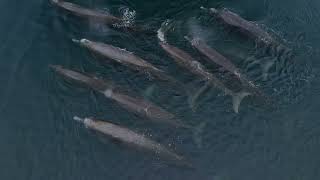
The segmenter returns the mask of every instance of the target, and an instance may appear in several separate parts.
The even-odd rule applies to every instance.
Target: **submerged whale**
[[[51,0],[52,4],[76,16],[89,20],[100,23],[103,23],[109,26],[114,27],[119,27],[130,30],[134,32],[139,32],[147,34],[155,34],[155,32],[149,29],[136,25],[131,25],[124,24],[123,20],[121,18],[108,14],[104,13],[91,9],[86,8],[76,4],[70,2],[66,2],[62,0]]]
[[[136,97],[132,97],[120,92],[119,90],[113,87],[111,82],[107,82],[97,78],[75,71],[64,68],[58,65],[50,65],[51,68],[57,73],[70,80],[77,82],[86,86],[104,95],[105,97],[114,101],[121,105],[124,108],[136,114],[147,118],[152,121],[159,123],[167,124],[172,126],[177,127],[189,128],[190,127],[184,124],[171,113],[156,105],[142,98]]]
[[[192,73],[197,75],[203,78],[209,83],[215,87],[221,90],[226,94],[232,96],[233,109],[237,114],[239,111],[239,107],[241,102],[245,97],[250,95],[250,93],[246,92],[240,92],[238,93],[234,92],[228,88],[217,78],[211,73],[206,70],[204,66],[190,55],[186,52],[176,47],[171,45],[165,41],[164,37],[164,33],[161,28],[158,31],[158,36],[160,41],[159,43],[163,50],[165,50],[176,62],[176,63],[192,72]]]
[[[120,18],[107,14],[97,11],[90,9],[85,8],[81,6],[70,2],[66,2],[62,0],[51,0],[51,1],[54,5],[71,13],[74,15],[78,16],[83,18],[90,19],[100,22],[103,22],[109,25],[114,25],[112,24],[120,23],[122,20]]]
[[[160,144],[150,139],[127,128],[106,121],[102,121],[90,118],[84,118],[74,117],[74,121],[75,120],[84,124],[88,128],[96,131],[110,137],[115,140],[126,144],[150,153],[154,154],[159,157],[169,161],[174,164],[189,167],[193,166],[188,162],[187,162],[183,156],[179,155]]]

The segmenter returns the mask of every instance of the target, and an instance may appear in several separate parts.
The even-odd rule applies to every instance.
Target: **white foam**
[[[163,31],[162,31],[160,28],[157,32],[159,40],[163,42],[165,42],[165,39]]]
[[[157,32],[158,39],[162,42],[166,42],[165,37],[165,31],[167,30],[166,28],[168,25],[170,21],[168,20],[167,20],[161,24],[161,26]]]
[[[125,8],[127,9],[124,9],[123,15],[122,20],[123,18],[123,22],[125,27],[130,26],[130,25],[135,23],[136,11],[134,10],[130,11],[129,8]]]
[[[165,42],[165,36],[163,30],[162,32],[162,28],[160,28],[157,32],[158,39],[162,42]]]
[[[136,11],[135,10],[131,10],[128,8],[122,8],[121,10],[120,8],[121,15],[122,13],[121,21],[122,22],[113,24],[114,27],[119,28],[125,27],[129,27],[133,24],[135,23],[136,13]]]

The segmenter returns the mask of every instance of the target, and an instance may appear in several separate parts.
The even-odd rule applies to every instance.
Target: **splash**
[[[121,23],[117,23],[112,26],[114,26],[118,28],[127,27],[128,27],[132,26],[135,22],[136,15],[136,11],[135,10],[131,10],[128,8],[123,8],[119,10],[122,15],[121,19],[122,19]]]
[[[157,32],[158,39],[162,42],[166,42],[164,33],[162,28],[160,28]]]
[[[135,22],[136,12],[135,10],[130,11],[129,8],[125,8],[127,9],[124,9],[122,18],[123,20],[124,25],[128,25],[128,26],[134,23]]]
[[[170,20],[168,20],[164,21],[161,25],[161,26],[157,32],[158,39],[162,42],[166,42],[165,36],[165,32],[168,31],[169,27]]]

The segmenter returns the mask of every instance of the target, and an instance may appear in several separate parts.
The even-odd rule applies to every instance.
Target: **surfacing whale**
[[[104,81],[95,77],[92,77],[76,71],[70,70],[58,65],[51,65],[50,67],[57,73],[65,78],[75,82],[79,83],[96,91],[102,94],[107,98],[112,100],[118,103],[119,105],[127,110],[132,112],[143,117],[145,117],[154,122],[170,125],[176,127],[188,128],[190,127],[184,124],[177,118],[171,113],[158,106],[153,103],[148,101],[143,98],[137,97],[132,97],[120,92],[120,91],[112,86],[113,83]]]
[[[124,19],[108,14],[95,10],[86,8],[79,5],[61,0],[50,0],[53,5],[70,13],[75,16],[77,16],[81,18],[99,23],[102,23],[114,28],[126,29],[134,32],[152,35],[157,34],[153,30],[142,27],[137,25],[131,24],[127,24],[122,20]]]
[[[270,35],[270,34],[261,28],[256,24],[245,19],[241,17],[237,14],[225,8],[219,9],[212,8],[208,9],[203,7],[201,7],[201,9],[206,10],[212,15],[217,18],[225,24],[229,26],[237,29],[243,34],[249,37],[254,39],[265,43],[268,44],[272,43],[277,41]]]
[[[266,45],[269,48],[273,51],[278,54],[284,54],[291,59],[292,55],[292,50],[284,45],[273,37],[270,33],[263,29],[257,24],[253,22],[247,20],[243,18],[237,14],[225,8],[219,9],[212,8],[208,9],[203,7],[200,8],[203,10],[205,10],[209,12],[209,13],[228,26],[236,30],[247,37],[248,37],[254,40],[258,43]]]
[[[73,42],[77,43],[94,53],[100,55],[105,58],[113,60],[121,64],[130,68],[152,76],[157,78],[161,80],[169,81],[175,83],[180,83],[172,77],[168,75],[162,70],[156,67],[150,63],[131,52],[128,51],[124,49],[100,42],[97,42],[86,39],[83,39],[79,40],[73,39]]]

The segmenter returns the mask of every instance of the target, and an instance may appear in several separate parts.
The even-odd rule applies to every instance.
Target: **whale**
[[[202,78],[208,82],[211,85],[221,90],[226,94],[231,96],[232,98],[233,109],[235,113],[239,113],[239,108],[242,100],[246,97],[250,95],[251,95],[251,93],[243,91],[237,93],[233,91],[227,87],[216,77],[205,68],[200,62],[196,60],[189,54],[183,50],[169,44],[165,39],[164,33],[162,28],[161,27],[158,31],[158,33],[159,43],[163,50],[170,55],[174,61],[179,65],[187,69],[192,73]]]
[[[256,24],[243,18],[237,14],[231,11],[226,8],[219,9],[211,8],[207,9],[209,8],[199,7],[203,10],[205,10],[222,22],[228,26],[238,30],[241,33],[246,36],[254,39],[260,42],[262,42],[268,44],[275,43],[276,41],[269,33],[261,28]]]
[[[277,40],[269,33],[265,30],[263,29],[257,24],[251,21],[249,21],[243,18],[242,17],[226,8],[218,9],[212,8],[208,8],[200,7],[201,9],[206,11],[210,14],[216,18],[221,22],[229,27],[236,30],[243,35],[251,39],[255,40],[258,44],[263,44],[267,46],[265,47],[271,48],[271,51],[281,54],[285,54],[288,58],[292,58],[292,50]]]
[[[173,78],[168,75],[162,70],[156,67],[150,63],[131,52],[128,51],[124,49],[100,42],[98,42],[86,39],[82,39],[78,40],[76,39],[72,39],[72,41],[89,50],[90,51],[103,57],[107,60],[113,60],[118,63],[133,69],[152,76],[161,80],[172,81],[170,82],[179,83]],[[103,61],[106,62],[108,61]]]
[[[146,34],[150,34],[151,35],[156,33],[150,29],[137,25],[132,24],[134,25],[128,24],[130,25],[124,24],[124,23],[123,19],[118,17],[95,10],[83,7],[77,4],[72,3],[61,0],[51,0],[51,3],[57,7],[73,15],[81,18],[87,20],[99,23],[102,23],[110,27],[124,29],[130,30],[130,31],[142,33]]]
[[[207,57],[210,61],[211,62],[220,66],[224,69],[236,76],[241,82],[243,85],[249,88],[256,93],[262,93],[258,90],[256,85],[251,81],[250,81],[246,75],[242,73],[240,69],[230,60],[221,54],[216,50],[208,46],[204,41],[199,38],[191,38],[185,35],[185,39],[189,41],[192,46],[202,54]]]
[[[79,17],[89,19],[94,19],[94,20],[99,22],[103,22],[110,25],[117,23],[119,23],[122,21],[121,18],[116,17],[112,15],[103,13],[95,10],[85,8],[79,5],[61,0],[51,0],[51,3],[58,7],[71,13]]]
[[[59,65],[50,65],[50,68],[60,75],[67,79],[78,83],[104,95],[107,98],[119,104],[123,108],[140,116],[148,119],[153,122],[164,124],[167,124],[174,127],[188,128],[190,127],[183,123],[171,113],[155,104],[140,97],[133,97],[121,92],[121,90],[112,86],[113,82],[108,82],[93,76],[87,75],[83,73],[73,70],[67,69]]]
[[[135,147],[135,148],[148,153],[152,154],[161,158],[175,165],[183,166],[192,168],[192,164],[187,161],[184,157],[176,153],[157,142],[146,137],[145,135],[139,134],[125,127],[115,124],[111,122],[99,120],[92,118],[82,118],[75,116],[73,119],[85,125],[86,128],[93,130],[102,134],[118,142],[120,142],[131,147]]]
[[[72,41],[89,50],[94,53],[115,61],[119,63],[136,69],[136,70],[140,70],[154,72],[162,73],[163,71],[157,68],[143,59],[134,54],[133,53],[121,48],[113,46],[114,45],[107,44],[86,39],[82,39],[78,40],[76,39],[72,39]]]

